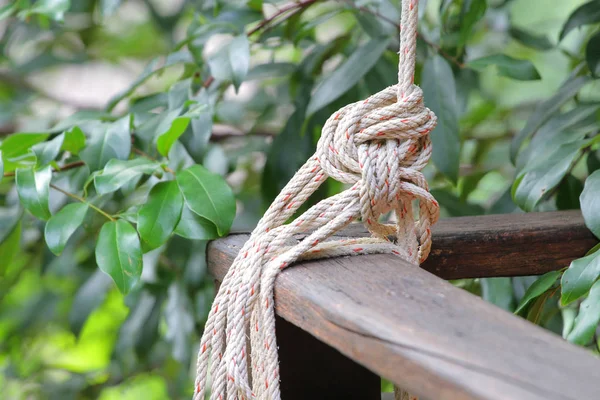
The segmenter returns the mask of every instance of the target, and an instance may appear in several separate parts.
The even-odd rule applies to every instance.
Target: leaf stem
[[[153,161],[158,161],[157,159],[151,156],[140,149],[136,148],[133,148],[132,151],[137,154],[141,156],[145,157]]]
[[[83,198],[75,194],[69,192],[53,184],[50,184],[50,187],[62,193],[67,196],[72,198],[87,205],[91,208],[97,212],[101,214],[111,221],[116,221],[116,218],[115,218],[96,206],[89,202]]]
[[[176,174],[175,171],[166,165],[162,165],[163,170],[170,173],[174,175]]]
[[[133,148],[133,152],[143,157],[145,157],[151,160],[156,162],[160,162],[160,161],[153,157],[149,155],[140,149],[136,148]],[[164,171],[168,172],[174,175],[175,175],[175,171],[166,165],[161,165]]]

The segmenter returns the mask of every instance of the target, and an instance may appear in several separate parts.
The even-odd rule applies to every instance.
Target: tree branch
[[[300,10],[313,4],[318,0],[306,0],[295,3],[289,4],[283,7],[270,17],[263,20],[255,27],[249,31],[248,30],[247,36],[250,36],[255,33],[262,29],[264,29],[275,20],[290,11],[294,11],[289,15],[282,19],[285,20]]]

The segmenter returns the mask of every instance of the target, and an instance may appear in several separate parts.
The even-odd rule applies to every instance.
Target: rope
[[[416,265],[426,259],[431,247],[430,226],[437,221],[439,214],[438,204],[428,191],[428,185],[421,172],[431,156],[431,143],[428,134],[435,127],[436,117],[423,103],[421,88],[414,85],[417,25],[417,0],[402,0],[402,7],[398,83],[364,100],[345,106],[329,118],[324,127],[314,156],[305,163],[273,202],[237,256],[223,281],[212,306],[200,344],[194,400],[204,400],[209,373],[212,379],[209,392],[212,400],[248,399],[280,400],[280,392],[273,292],[277,275],[294,262],[305,259],[376,253],[394,254]],[[350,188],[320,202],[290,223],[284,224],[328,177],[349,184]],[[327,240],[335,233],[357,218],[363,221],[373,237],[359,239]],[[389,212],[395,213],[397,224],[379,223],[379,217]],[[415,398],[397,389],[397,398]],[[294,235],[310,232],[303,240],[295,240]],[[418,202],[418,208],[413,212],[413,201]],[[250,355],[247,343],[248,332],[250,337]]]

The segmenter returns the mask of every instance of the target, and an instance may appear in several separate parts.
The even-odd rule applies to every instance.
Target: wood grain
[[[600,398],[600,360],[584,350],[568,343],[556,336],[447,283],[423,269],[412,267],[396,257],[385,255],[370,255],[308,262],[289,268],[281,274],[276,283],[276,310],[279,315],[372,371],[429,400],[494,399],[538,399],[575,400]],[[434,233],[435,253],[433,260],[444,261],[444,268],[438,269],[434,261],[427,267],[445,277],[487,276],[539,273],[565,265],[570,259],[579,256],[596,241],[585,231],[578,213],[549,213],[514,216],[461,218],[440,223]],[[212,243],[209,248],[209,266],[218,280],[222,278],[247,235],[234,235]],[[550,266],[534,268],[535,260],[545,260]],[[355,227],[346,234],[361,234]],[[467,264],[468,268],[452,263]],[[524,273],[518,268],[526,268],[528,272]]]
[[[432,251],[428,259],[421,267],[445,279],[473,278],[480,277],[534,275],[541,274],[567,266],[573,259],[581,257],[599,241],[586,227],[580,211],[496,215],[473,217],[462,217],[442,220],[434,226]]]

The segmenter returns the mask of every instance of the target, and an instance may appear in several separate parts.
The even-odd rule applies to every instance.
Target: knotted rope
[[[315,153],[295,175],[273,202],[237,256],[223,281],[212,306],[200,344],[194,400],[204,399],[209,371],[212,379],[210,390],[212,400],[243,399],[280,400],[279,371],[275,327],[273,292],[276,276],[296,260],[374,253],[393,253],[416,265],[426,259],[431,247],[430,226],[437,221],[439,214],[438,204],[428,191],[428,185],[421,172],[431,156],[431,144],[428,134],[436,125],[436,117],[423,103],[421,89],[413,84],[414,78],[417,26],[417,0],[402,0],[402,8],[398,83],[364,100],[344,107],[329,118],[324,127]],[[318,203],[289,224],[284,224],[328,177],[349,184],[350,188]],[[370,238],[326,241],[331,235],[360,217],[374,237]],[[396,225],[380,223],[379,217],[389,212],[396,213]],[[246,336],[250,332],[251,370],[249,377]],[[294,235],[311,231],[300,242],[293,239]],[[418,219],[413,216],[413,200],[418,202]],[[389,237],[396,236],[395,244]]]

